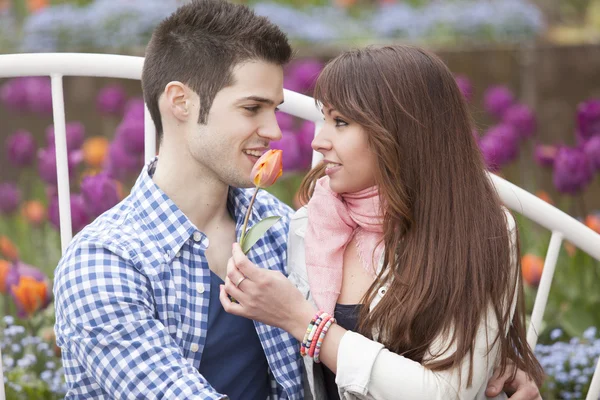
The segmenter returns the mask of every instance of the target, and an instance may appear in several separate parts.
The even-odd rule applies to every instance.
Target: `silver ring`
[[[239,287],[239,285],[246,279],[248,278],[246,276],[242,276],[238,282],[236,283],[236,287],[240,288]]]

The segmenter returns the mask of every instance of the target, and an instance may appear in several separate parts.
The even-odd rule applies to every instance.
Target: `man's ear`
[[[190,89],[182,83],[174,80],[166,85],[164,94],[166,101],[166,108],[171,111],[175,118],[182,121],[186,121],[191,114],[191,110],[190,105],[191,101],[190,96]]]

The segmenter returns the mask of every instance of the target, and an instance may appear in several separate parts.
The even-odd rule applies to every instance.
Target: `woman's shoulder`
[[[290,237],[295,235],[304,238],[308,221],[308,211],[306,206],[303,206],[296,211],[291,217],[290,224]]]
[[[305,261],[304,236],[305,236],[308,220],[307,207],[302,207],[295,212],[291,218],[288,245],[288,263],[287,268],[291,280],[307,285],[307,275]]]

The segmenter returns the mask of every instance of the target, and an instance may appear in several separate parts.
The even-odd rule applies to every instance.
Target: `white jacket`
[[[478,332],[475,345],[472,386],[466,387],[469,364],[468,355],[462,363],[462,379],[459,380],[458,370],[432,371],[416,362],[385,349],[383,345],[349,330],[341,339],[338,355],[336,380],[341,399],[365,399],[388,400],[392,399],[415,400],[442,399],[486,399],[485,390],[495,368],[498,364],[499,344],[489,348],[498,328],[490,308],[487,324],[487,339],[484,320]],[[310,302],[314,303],[309,287],[305,261],[304,238],[308,220],[306,206],[295,213],[291,220],[288,247],[288,264],[289,278]],[[307,399],[324,400],[326,396],[321,364],[315,364],[309,357],[304,357],[306,379],[305,386]],[[386,286],[381,286],[374,301],[369,305],[371,310],[381,299],[387,290]],[[443,348],[444,338],[440,337],[431,347],[439,353]],[[516,240],[514,218],[509,215],[508,221],[513,240]],[[515,311],[516,297],[511,304],[511,318]],[[501,394],[494,399],[506,399],[506,394]],[[444,354],[452,354],[454,345]]]

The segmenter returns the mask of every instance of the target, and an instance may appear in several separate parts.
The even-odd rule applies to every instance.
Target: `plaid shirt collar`
[[[131,191],[130,198],[136,212],[147,228],[149,233],[154,237],[158,246],[163,250],[163,254],[168,254],[172,259],[183,245],[198,229],[170,198],[156,184],[152,178],[155,172],[158,157],[154,157],[143,169]],[[249,204],[254,189],[245,189],[230,187],[227,202],[228,208],[236,220],[236,232],[240,232]],[[253,207],[249,219],[249,227],[261,219],[256,207]]]

